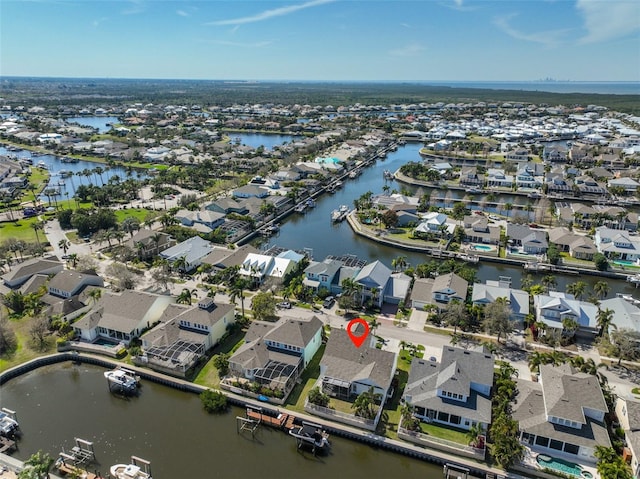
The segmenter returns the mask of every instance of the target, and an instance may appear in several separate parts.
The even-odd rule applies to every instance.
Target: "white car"
[[[495,215],[489,215],[488,218],[495,221],[499,221],[501,218]]]

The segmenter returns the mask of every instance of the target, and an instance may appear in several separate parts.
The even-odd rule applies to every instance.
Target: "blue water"
[[[240,139],[241,144],[255,148],[262,146],[267,150],[272,150],[274,146],[280,146],[286,142],[288,143],[296,141],[296,136],[291,135],[273,134],[254,133],[232,132],[227,133],[231,138],[233,144],[236,139]]]
[[[444,81],[442,82],[423,82],[426,84],[437,86],[449,86],[455,88],[497,89],[508,90],[538,91],[556,93],[576,93],[599,94],[640,94],[640,82],[596,82],[564,81],[543,81],[521,82],[450,82]]]
[[[118,117],[108,116],[88,116],[86,117],[72,117],[65,120],[69,123],[75,123],[84,126],[86,126],[97,129],[99,133],[103,133],[110,130],[112,127],[106,124],[115,124],[119,123]]]

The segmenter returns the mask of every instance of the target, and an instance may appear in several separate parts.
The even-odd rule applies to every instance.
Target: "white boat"
[[[337,209],[333,210],[331,214],[331,218],[333,222],[339,222],[344,220],[348,214],[349,212],[349,207],[346,205],[342,205]]]
[[[41,160],[37,163],[37,167],[40,168],[44,169],[48,169],[47,163],[42,160]]]
[[[307,205],[305,201],[304,203],[300,203],[293,209],[297,212],[300,213],[304,213],[307,207]]]
[[[331,219],[333,222],[337,222],[341,220],[340,219],[341,214],[338,209],[334,209],[331,214]]]
[[[542,198],[542,195],[540,193],[536,192],[532,192],[527,195],[527,197],[533,199],[538,199]]]
[[[0,435],[6,436],[10,436],[15,435],[19,428],[19,425],[16,419],[15,412],[4,408],[0,409]]]
[[[329,435],[322,428],[321,426],[307,422],[303,422],[301,426],[295,426],[289,430],[289,434],[297,439],[300,445],[304,444],[320,450],[326,450],[330,448]]]
[[[152,479],[150,467],[150,462],[132,455],[130,464],[117,464],[110,467],[110,474],[113,478],[120,479]]]
[[[113,370],[104,372],[104,376],[108,379],[109,385],[118,388],[123,392],[132,392],[136,390],[139,384],[139,377],[132,371],[120,367]]]

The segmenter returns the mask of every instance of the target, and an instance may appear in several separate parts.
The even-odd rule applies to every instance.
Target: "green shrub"
[[[200,394],[200,398],[202,402],[204,409],[209,413],[221,413],[226,411],[228,407],[228,401],[226,396],[222,393],[218,391],[207,389]]]

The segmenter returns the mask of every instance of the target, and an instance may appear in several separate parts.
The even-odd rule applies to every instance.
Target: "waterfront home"
[[[466,215],[463,220],[463,224],[465,232],[465,240],[473,243],[498,244],[500,240],[500,227],[496,226],[490,226],[487,217],[475,215]]]
[[[621,188],[627,193],[636,193],[640,184],[640,183],[635,180],[631,178],[625,177],[615,178],[609,180],[607,184],[609,188],[615,187],[617,188]]]
[[[516,148],[505,153],[505,159],[509,161],[520,162],[527,162],[531,159],[529,155],[529,150],[522,148]]]
[[[640,477],[640,402],[635,400],[618,397],[615,404],[615,412],[621,427],[624,431],[626,443],[623,453],[626,457],[630,457],[630,463],[632,474],[636,477]]]
[[[461,186],[465,186],[478,187],[482,188],[485,183],[485,175],[477,173],[477,167],[462,167],[461,169],[459,182]]]
[[[553,145],[545,145],[542,156],[543,160],[547,163],[562,162],[564,163],[567,159],[568,154],[568,150],[564,147]]]
[[[183,375],[200,360],[205,357],[207,351],[219,343],[229,328],[235,321],[235,310],[233,305],[215,303],[212,298],[203,298],[196,306],[173,304],[169,304],[164,311],[159,319],[159,324],[141,336],[142,348],[142,363],[152,368],[171,374]]]
[[[80,293],[88,285],[100,287],[104,286],[103,278],[94,273],[82,273],[72,270],[63,270],[51,278],[47,286],[48,294],[55,296],[59,298],[67,299]]]
[[[577,186],[579,190],[581,195],[606,195],[607,191],[606,184],[600,183],[594,179],[590,176],[584,175],[580,175],[582,176],[577,176],[574,180],[575,185]]]
[[[315,292],[325,289],[332,295],[340,294],[342,291],[342,281],[345,279],[354,279],[361,269],[363,262],[357,262],[352,265],[342,259],[330,258],[326,258],[321,262],[311,261],[309,265],[304,272],[305,276],[303,280],[303,285],[313,288]]]
[[[426,422],[431,422],[468,430],[479,424],[484,432],[488,431],[491,420],[491,391],[493,383],[494,363],[494,356],[483,350],[479,351],[467,350],[450,346],[443,346],[440,362],[417,358],[413,359],[407,383],[403,395],[403,400],[414,408],[413,415]]]
[[[17,264],[14,264],[9,271],[2,276],[4,284],[9,288],[17,288],[33,276],[37,274],[43,274],[47,275],[56,274],[60,272],[64,269],[64,265],[54,256],[40,258],[33,258]]]
[[[608,309],[613,311],[612,321],[611,323],[617,330],[626,329],[640,334],[640,308],[623,297],[615,297],[600,301],[599,308],[604,311]]]
[[[410,289],[412,278],[402,272],[392,272],[383,292],[383,302],[390,304],[400,304],[400,302],[404,303],[408,296]]]
[[[327,341],[326,348],[320,363],[320,380],[323,392],[330,396],[349,401],[373,387],[374,394],[381,396],[383,403],[390,391],[391,384],[395,371],[397,353],[378,349],[374,345],[376,340],[374,335],[370,334],[368,339],[359,348],[355,347],[346,330],[333,328]],[[360,328],[355,328],[354,335],[360,335],[365,332]]]
[[[612,447],[604,418],[608,410],[599,382],[595,375],[577,372],[568,363],[559,366],[541,365],[538,382],[534,382],[520,379],[516,380],[518,393],[515,397],[512,418],[518,422],[520,439],[523,444],[537,451],[551,454],[559,452],[573,456],[576,461],[592,463],[597,462],[594,454],[596,446]]]
[[[125,242],[124,245],[137,253],[139,259],[146,260],[153,258],[161,252],[175,245],[176,243],[175,239],[167,233],[158,232],[150,229],[142,229],[135,233],[132,237]]]
[[[289,273],[298,262],[285,257],[276,257],[255,253],[249,253],[240,265],[239,274],[253,281],[257,285],[264,283],[267,277],[281,282],[285,275]]]
[[[516,174],[516,184],[518,188],[540,188],[544,180],[544,168],[542,164],[536,163],[526,163],[519,167]]]
[[[265,198],[269,196],[269,192],[267,188],[262,187],[254,185],[246,185],[241,187],[240,187],[233,190],[232,193],[233,198],[251,198],[249,197]]]
[[[118,294],[105,291],[102,296],[91,308],[88,313],[73,324],[73,328],[82,341],[93,342],[100,338],[116,342],[121,342],[127,344],[134,338],[138,337],[145,329],[149,328],[159,320],[166,307],[175,300],[171,296],[156,295],[139,291],[126,290]]]
[[[529,293],[519,289],[515,289],[511,287],[511,278],[506,278],[502,277],[498,280],[487,280],[485,284],[479,283],[474,283],[471,300],[474,305],[485,305],[493,303],[499,298],[506,298],[510,311],[510,319],[514,321],[523,322],[526,317],[529,313]]]
[[[202,233],[208,233],[224,223],[225,214],[205,209],[197,210],[193,211],[185,209],[180,209],[174,216],[181,224],[182,226],[191,227]]]
[[[414,233],[425,234],[433,233],[431,234],[441,235],[445,233],[453,233],[455,226],[454,224],[447,224],[448,218],[447,214],[435,212],[420,214],[421,220],[414,230]]]
[[[573,191],[573,182],[571,179],[565,178],[565,174],[564,171],[555,171],[546,173],[544,181],[548,193],[569,193]]]
[[[506,229],[506,235],[509,239],[510,246],[521,248],[523,253],[536,255],[546,253],[548,247],[547,236],[545,231],[538,229],[533,229],[527,225],[521,225],[509,223]]]
[[[397,211],[397,226],[402,227],[414,226],[421,222],[421,218],[419,215],[406,211]]]
[[[593,259],[593,255],[598,251],[592,239],[586,236],[576,234],[565,227],[557,227],[548,231],[549,238],[549,242],[555,244],[560,252],[568,252],[571,257],[590,261]]]
[[[254,382],[273,390],[278,389],[283,391],[286,396],[295,385],[297,380],[318,350],[322,343],[323,323],[314,315],[309,319],[281,318],[276,323],[261,321],[253,321],[248,330],[243,343],[233,354],[229,359],[229,368],[232,376]]]
[[[259,250],[248,244],[232,249],[215,245],[210,253],[202,259],[202,263],[205,264],[211,265],[213,274],[230,267],[240,266],[250,253],[258,254]]]
[[[504,169],[490,168],[487,170],[486,181],[488,187],[495,187],[512,188],[514,181],[514,177],[505,173]]]
[[[434,305],[441,309],[446,309],[446,306],[452,301],[458,301],[464,303],[466,299],[468,290],[468,283],[465,279],[452,272],[444,275],[440,275],[435,278],[419,278],[415,280],[411,294],[411,306],[417,309],[423,309],[428,304]]]
[[[596,228],[595,241],[596,246],[599,252],[603,254],[608,258],[616,260],[630,261],[634,262],[640,258],[640,237],[633,237],[626,231],[610,229],[604,226]]]
[[[574,319],[578,324],[578,329],[576,333],[586,338],[593,339],[598,331],[597,322],[598,307],[592,303],[576,300],[573,295],[561,292],[552,291],[547,294],[534,295],[534,304],[536,317],[536,321],[543,322],[547,327],[547,331],[552,328],[565,334],[563,322],[564,319]]]
[[[362,302],[371,301],[375,306],[380,307],[383,302],[383,298],[387,285],[391,279],[392,272],[388,267],[378,260],[364,266],[357,274],[354,278],[354,282],[360,285],[361,289],[360,293]]]
[[[373,196],[371,200],[373,207],[377,209],[387,209],[397,211],[406,211],[416,213],[419,203],[419,198],[412,196],[408,196],[396,193],[388,195],[385,194]]]
[[[189,272],[196,268],[202,263],[202,259],[212,251],[213,247],[209,241],[205,240],[198,236],[194,236],[161,252],[160,257],[167,260],[172,265],[179,261],[179,270],[185,272]]]
[[[221,213],[227,214],[232,213],[236,213],[240,215],[246,215],[249,211],[245,204],[243,203],[241,199],[229,198],[220,198],[206,205],[205,209]]]

